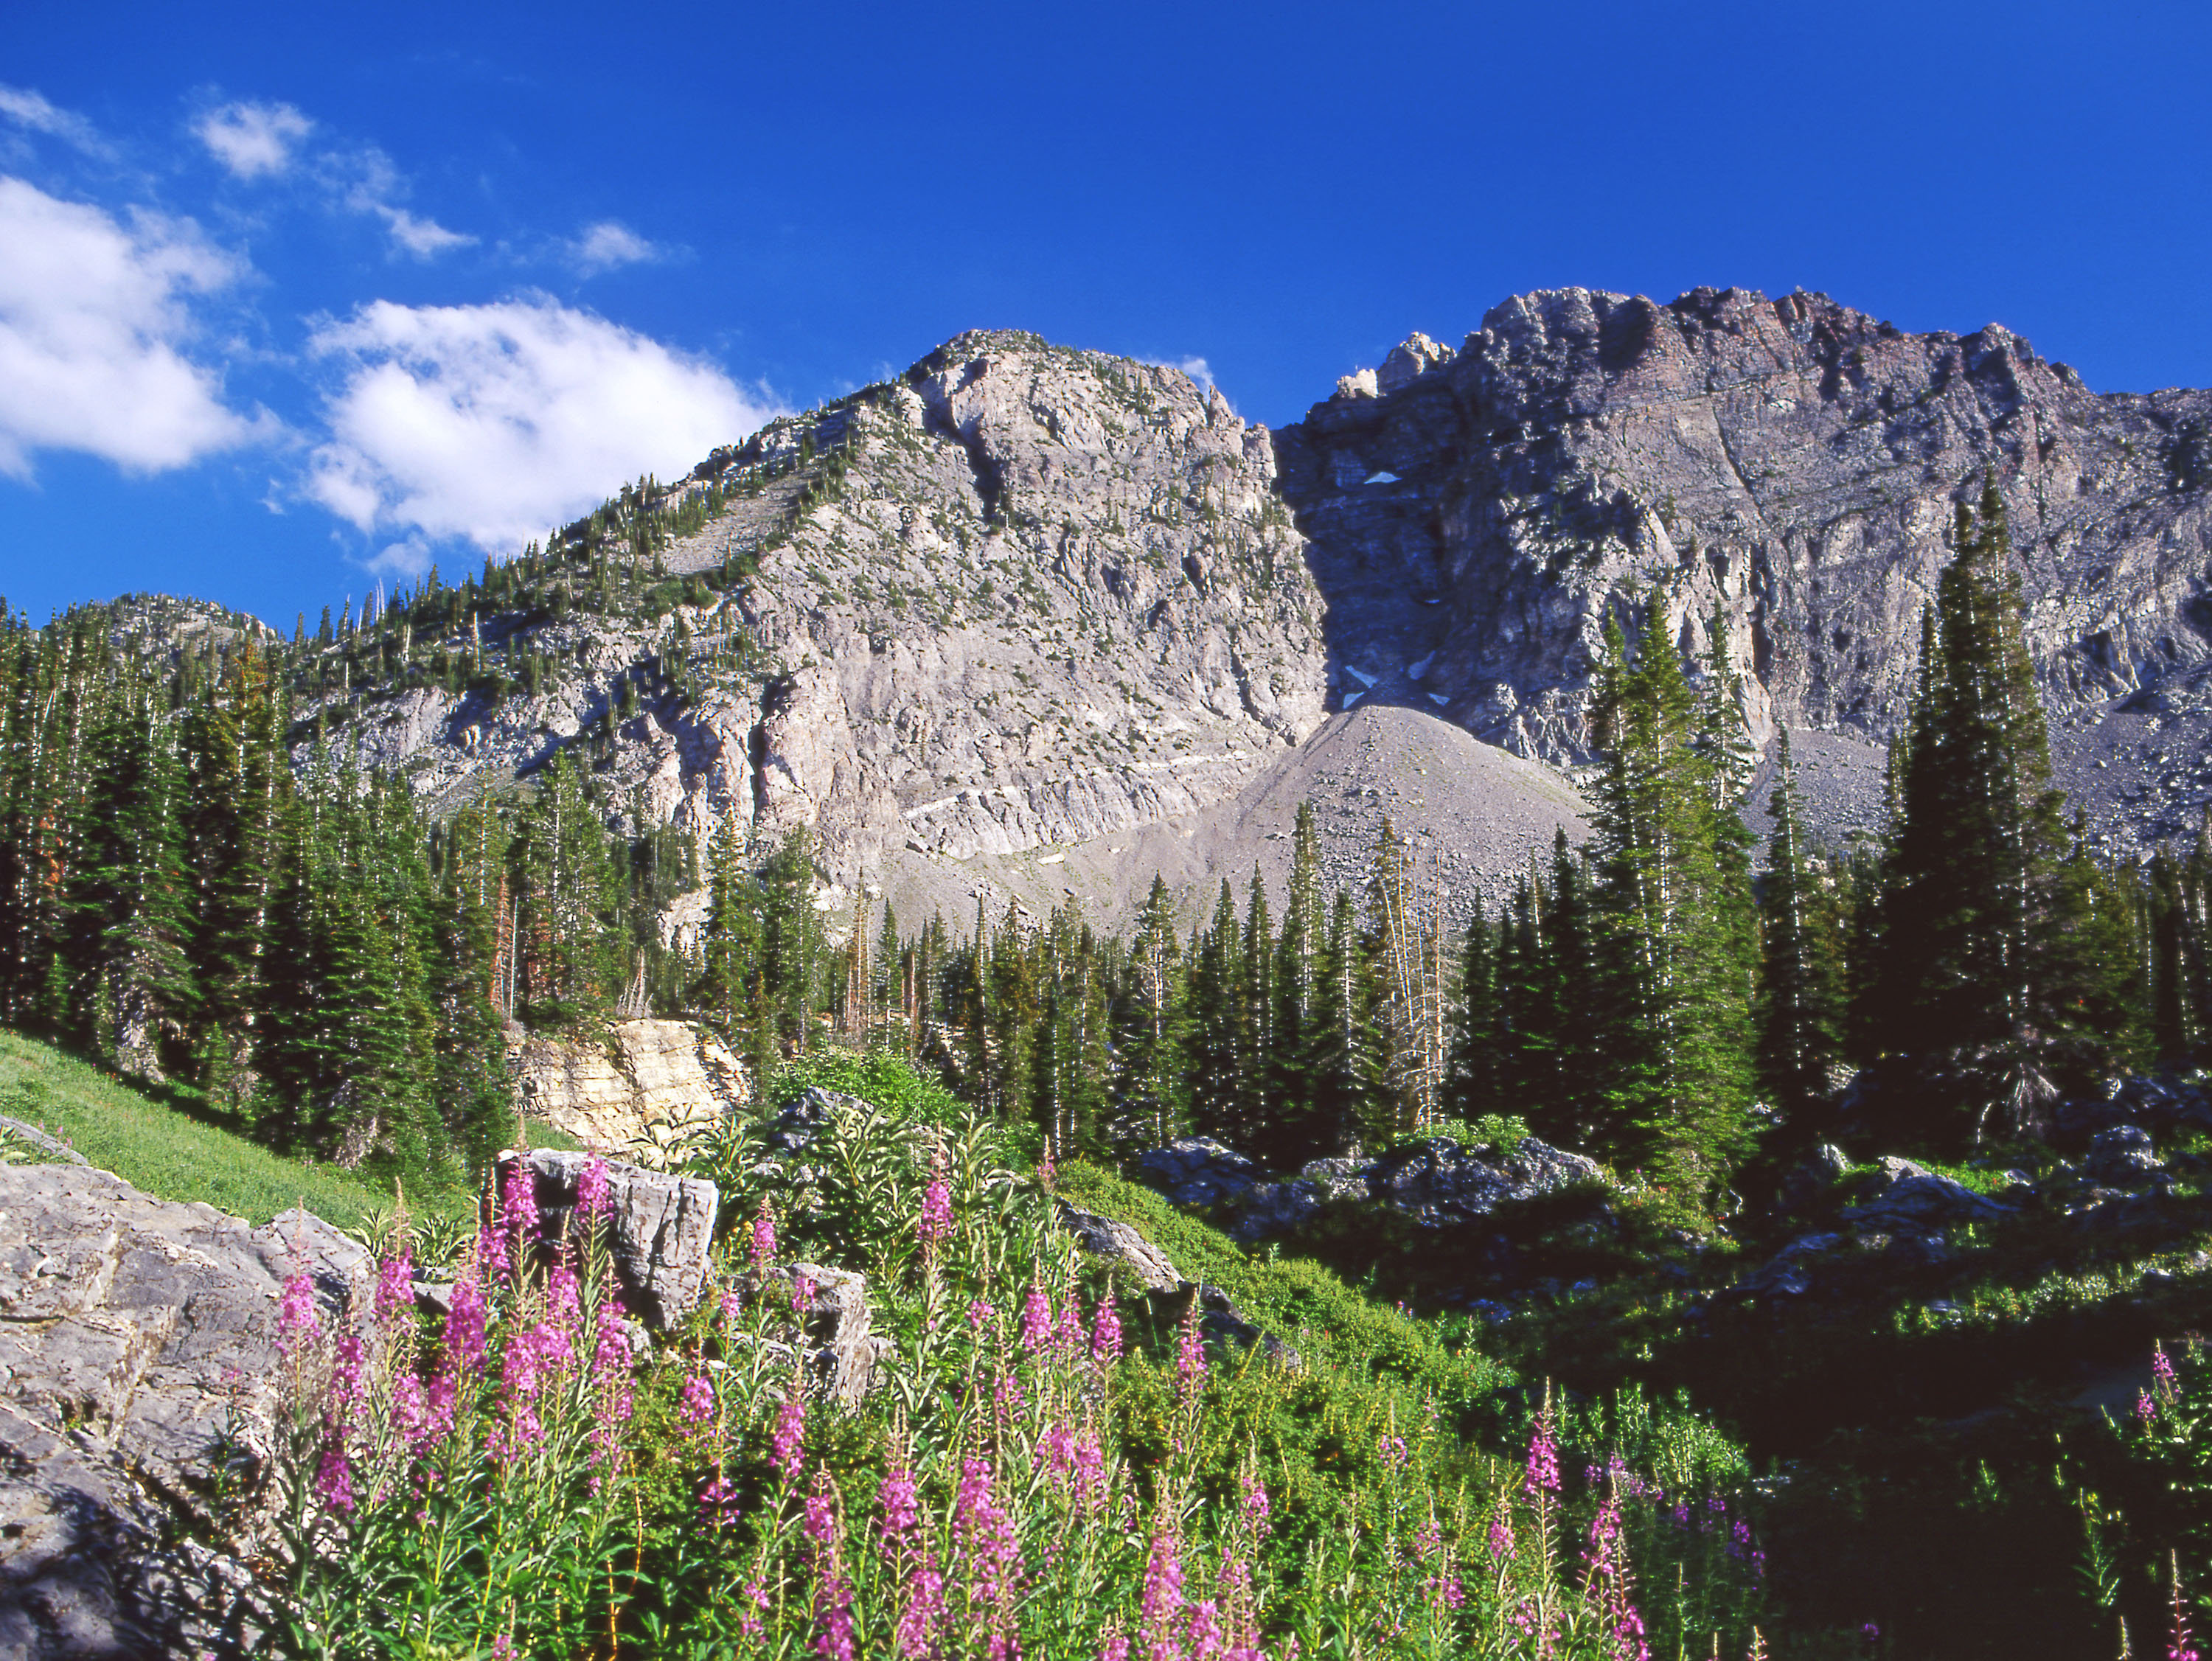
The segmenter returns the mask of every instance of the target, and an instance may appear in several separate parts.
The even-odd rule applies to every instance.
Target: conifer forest
[[[1386,821],[1364,883],[1326,888],[1306,811],[1279,918],[1261,883],[1223,888],[1189,927],[1162,882],[1127,937],[1103,937],[1076,912],[900,918],[885,905],[829,918],[816,907],[805,837],[769,851],[648,828],[594,782],[589,745],[562,751],[514,799],[472,802],[442,820],[294,710],[335,678],[407,674],[530,682],[540,666],[481,653],[410,665],[405,636],[510,600],[529,565],[396,599],[377,621],[178,654],[132,650],[96,607],[37,627],[12,617],[0,658],[0,1018],[76,1045],[131,1075],[185,1085],[270,1147],[398,1174],[478,1174],[505,1131],[501,1025],[581,1030],[624,1013],[710,1019],[759,1067],[833,1040],[893,1047],[1002,1120],[1034,1125],[1061,1157],[1207,1135],[1283,1168],[1437,1126],[1508,1114],[1710,1211],[1747,1162],[1829,1137],[1838,1078],[1851,1076],[1884,1144],[1949,1157],[2041,1127],[2047,1103],[2126,1065],[2192,1062],[2212,1009],[2204,932],[2209,853],[2202,841],[2124,867],[2091,852],[2051,786],[2041,711],[2020,630],[2001,502],[1960,515],[1956,555],[1926,621],[1909,725],[1892,747],[1887,834],[1838,848],[1807,836],[1786,751],[1764,847],[1744,824],[1753,761],[1729,661],[1685,662],[1633,609],[1608,625],[1589,840],[1534,850],[1510,901],[1454,931],[1418,889],[1406,840]],[[671,895],[703,885],[710,899],[696,943],[672,949],[652,924]]]

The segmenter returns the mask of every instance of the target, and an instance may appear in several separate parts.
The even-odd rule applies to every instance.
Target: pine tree
[[[1879,956],[1869,990],[1872,1046],[1881,1055],[1893,1130],[1929,1147],[1957,1150],[2001,1129],[2017,1135],[2038,1131],[2069,1055],[2087,1035],[2077,1011],[2064,938],[2092,921],[2086,887],[2061,879],[2065,851],[2062,796],[2051,788],[2045,722],[2021,625],[2021,599],[2002,499],[1992,478],[1985,482],[1978,513],[1960,506],[1954,558],[1942,574],[1903,749],[1898,810],[1884,876]]]
[[[1738,837],[1722,822],[1735,812],[1717,776],[1711,749],[1695,742],[1712,724],[1689,688],[1659,603],[1654,598],[1632,662],[1618,626],[1608,621],[1595,715],[1605,772],[1595,790],[1601,951],[1611,1018],[1606,1037],[1603,1144],[1620,1159],[1642,1163],[1672,1192],[1695,1204],[1711,1200],[1749,1146],[1750,1054],[1747,898],[1729,851]]]
[[[1802,798],[1797,785],[1787,730],[1779,737],[1777,779],[1769,806],[1774,822],[1761,894],[1762,968],[1757,1013],[1759,1087],[1787,1125],[1802,1134],[1815,1105],[1827,1097],[1830,1070],[1841,1054],[1844,999],[1842,954],[1838,921],[1804,837]]]
[[[1186,1015],[1182,961],[1173,900],[1164,879],[1157,874],[1139,918],[1132,946],[1130,985],[1119,1049],[1127,1058],[1124,1066],[1124,1099],[1136,1122],[1137,1133],[1164,1142],[1178,1134],[1184,1122],[1187,1100],[1186,1076],[1182,1054]]]

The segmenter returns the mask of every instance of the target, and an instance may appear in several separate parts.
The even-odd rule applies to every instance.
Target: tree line
[[[433,581],[368,623],[347,619],[330,646],[241,635],[165,655],[130,648],[105,609],[0,627],[0,1021],[52,1034],[283,1149],[402,1172],[476,1169],[513,1127],[503,1047],[515,1027],[586,1034],[622,1015],[688,1015],[717,1023],[758,1070],[826,1041],[893,1046],[934,1064],[962,1092],[1074,1152],[1212,1134],[1278,1167],[1498,1114],[1705,1203],[1755,1155],[1844,1133],[1942,1153],[2042,1131],[2056,1101],[2130,1065],[2195,1064],[2212,1032],[2206,845],[2129,866],[2100,860],[2054,790],[2000,499],[1964,510],[1924,634],[1910,714],[1891,752],[1887,830],[1844,849],[1815,842],[1784,739],[1763,859],[1743,816],[1755,763],[1717,618],[1701,659],[1686,660],[1658,601],[1609,621],[1595,677],[1591,835],[1536,858],[1504,904],[1455,931],[1417,890],[1407,842],[1386,820],[1361,883],[1328,888],[1311,808],[1300,809],[1279,913],[1257,870],[1188,923],[1159,881],[1126,937],[1097,931],[1073,905],[1036,919],[1016,907],[904,929],[890,906],[857,902],[834,931],[820,907],[821,875],[804,833],[763,850],[730,817],[704,850],[613,797],[588,731],[515,792],[427,819],[403,785],[351,762],[343,734],[294,722],[341,652],[387,676],[412,661],[411,628],[453,630],[551,569],[550,551],[453,591]],[[696,890],[705,903],[694,934],[664,933],[670,901]]]

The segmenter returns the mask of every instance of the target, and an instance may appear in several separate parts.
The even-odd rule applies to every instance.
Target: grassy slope
[[[151,1101],[104,1071],[40,1042],[0,1028],[0,1110],[64,1139],[88,1160],[159,1198],[204,1202],[258,1224],[298,1203],[341,1228],[356,1225],[371,1207],[392,1205],[392,1194],[340,1168],[286,1159],[225,1130],[205,1125]]]

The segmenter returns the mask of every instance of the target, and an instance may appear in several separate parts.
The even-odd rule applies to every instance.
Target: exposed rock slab
[[[529,1037],[518,1043],[511,1059],[524,1110],[604,1154],[627,1151],[662,1127],[708,1122],[744,1104],[750,1091],[744,1069],[720,1039],[707,1028],[675,1021],[635,1020],[613,1023],[605,1045],[550,1037]]]
[[[156,1201],[105,1171],[54,1165],[0,1168],[0,1655],[83,1658],[175,1653],[209,1638],[187,1595],[238,1571],[176,1539],[167,1507],[204,1512],[222,1464],[228,1479],[251,1494],[265,1461],[279,1368],[274,1340],[278,1299],[287,1277],[306,1270],[327,1321],[338,1321],[366,1287],[365,1254],[315,1217],[293,1213],[259,1230],[204,1205]]]

